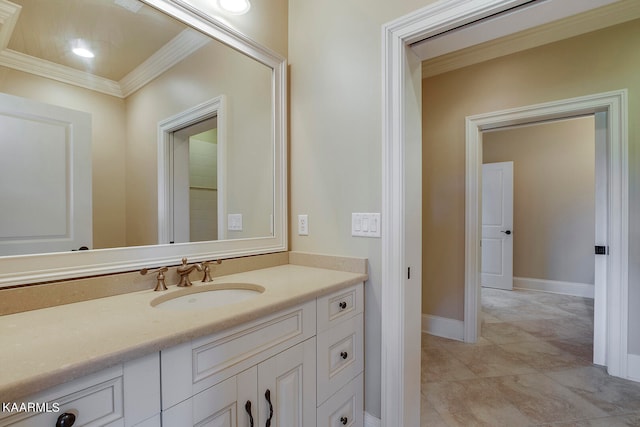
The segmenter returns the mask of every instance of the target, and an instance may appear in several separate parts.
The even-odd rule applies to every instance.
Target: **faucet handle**
[[[202,282],[209,282],[213,281],[212,276],[211,278],[211,273],[209,265],[213,263],[217,264],[218,265],[222,263],[222,260],[218,259],[216,260],[212,260],[204,262],[202,264],[204,272],[204,276],[203,277]]]
[[[163,291],[168,289],[165,282],[165,277],[164,272],[168,271],[168,267],[165,266],[160,268],[154,269],[143,268],[140,272],[141,275],[146,275],[147,273],[151,273],[158,272],[156,285],[153,291]]]

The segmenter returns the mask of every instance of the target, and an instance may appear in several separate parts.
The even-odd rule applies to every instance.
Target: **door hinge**
[[[410,267],[408,267],[408,277],[406,278],[410,279]]]
[[[609,246],[597,246],[596,244],[595,249],[595,254],[598,255],[608,255],[609,252],[608,247]]]

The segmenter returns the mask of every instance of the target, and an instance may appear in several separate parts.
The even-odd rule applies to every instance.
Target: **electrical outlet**
[[[243,227],[242,218],[242,214],[228,214],[228,218],[227,223],[228,224],[227,229],[230,231],[242,231]]]
[[[308,229],[308,215],[304,214],[305,215],[298,215],[298,235],[307,235],[309,234]]]

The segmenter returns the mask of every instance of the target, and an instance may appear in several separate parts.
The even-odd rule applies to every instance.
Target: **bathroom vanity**
[[[325,425],[361,426],[363,422],[363,288],[366,274],[288,264],[217,278],[211,286],[195,282],[189,293],[197,298],[199,289],[219,289],[251,283],[264,290],[242,301],[214,307],[165,306],[157,301],[174,301],[186,292],[173,286],[166,292],[144,291],[42,309],[0,317],[0,334],[3,351],[0,357],[0,401],[40,405],[34,412],[0,413],[0,426],[157,426],[226,425],[230,426],[295,425],[302,426]]]

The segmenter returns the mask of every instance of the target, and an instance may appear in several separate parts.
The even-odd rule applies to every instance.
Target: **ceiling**
[[[0,0],[0,65],[85,87],[119,97],[125,97],[210,40],[178,21],[136,0]],[[71,49],[78,46],[90,48],[95,54],[94,58],[82,58],[72,53]]]

